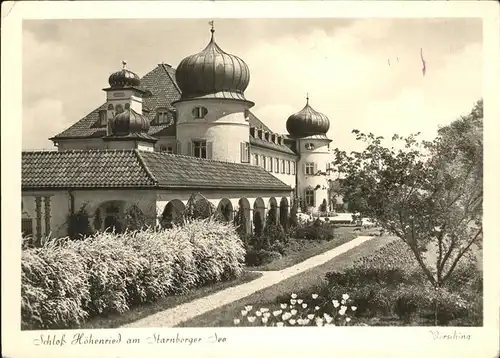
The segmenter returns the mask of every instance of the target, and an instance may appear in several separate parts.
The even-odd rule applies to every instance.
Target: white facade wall
[[[202,100],[197,100],[178,102],[175,105],[177,112],[177,126],[176,131],[177,139],[180,143],[181,154],[186,155],[190,155],[191,144],[193,140],[206,140],[207,146],[208,159],[237,163],[241,163],[241,143],[245,142],[249,142],[249,127],[248,118],[245,117],[245,111],[249,108],[249,104],[241,101],[229,100],[204,99]],[[197,107],[205,107],[208,111],[205,117],[198,119],[194,117],[193,110]]]
[[[254,164],[254,155],[258,155],[259,161],[258,166],[264,167],[261,163],[263,155],[266,159],[266,163],[267,167],[266,170],[281,181],[295,189],[296,185],[296,175],[295,175],[297,168],[297,157],[292,155],[268,149],[255,146],[250,146],[250,160],[251,164]],[[283,159],[285,162],[285,173],[282,173],[281,165]],[[278,173],[276,171],[276,166],[275,160],[278,159],[279,167]],[[291,162],[290,163],[290,171],[291,172],[287,173],[287,161]],[[267,161],[271,158],[273,162],[272,167],[269,167],[269,163]],[[295,165],[295,172],[293,169],[293,165]]]
[[[58,151],[75,150],[104,149],[104,141],[100,138],[93,138],[91,139],[84,139],[62,140],[57,142]]]
[[[298,142],[298,146],[300,153],[300,159],[298,165],[298,196],[305,201],[305,193],[306,189],[315,189],[319,184],[320,188],[314,191],[314,207],[316,211],[325,199],[328,204],[328,184],[327,180],[331,177],[331,172],[326,172],[329,163],[333,161],[333,156],[329,149],[329,141],[322,139],[300,139]],[[314,163],[313,175],[305,174],[307,163]],[[311,143],[315,146],[313,150],[306,150],[306,144]],[[328,173],[325,175],[314,175],[319,171]]]

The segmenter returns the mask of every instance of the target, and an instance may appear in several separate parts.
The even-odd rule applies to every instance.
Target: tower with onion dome
[[[151,93],[141,87],[139,76],[126,68],[126,62],[123,60],[121,70],[111,74],[108,80],[110,87],[103,90],[107,93],[106,109],[101,112],[106,115],[107,127],[107,134],[103,139],[105,143],[105,147],[109,149],[138,149],[150,151],[154,151],[154,143],[158,140],[148,134],[150,123],[148,119],[143,115],[142,106],[143,98]]]
[[[328,206],[328,190],[327,179],[330,173],[330,167],[333,159],[329,148],[331,141],[327,136],[330,125],[328,117],[312,108],[309,103],[309,96],[307,96],[305,108],[296,113],[291,115],[286,122],[286,127],[290,137],[294,139],[296,143],[296,149],[300,158],[297,164],[297,176],[296,195],[301,201],[305,207],[318,209],[325,199]]]
[[[244,92],[249,83],[250,73],[247,64],[237,56],[227,53],[220,48],[215,40],[214,29],[212,24],[210,41],[204,50],[183,59],[177,67],[175,77],[182,94],[180,99],[172,104],[176,107],[177,117],[176,135],[179,143],[181,153],[202,158],[233,162],[241,162],[244,155],[242,151],[249,151],[249,109],[255,104],[245,99]]]

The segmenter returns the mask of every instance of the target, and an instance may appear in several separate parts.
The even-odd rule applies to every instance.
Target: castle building
[[[314,110],[307,97],[305,107],[286,120],[287,134],[275,133],[250,111],[254,105],[244,94],[250,80],[250,69],[241,58],[223,51],[216,43],[212,26],[210,41],[204,50],[183,59],[175,69],[163,62],[141,78],[123,63],[122,69],[110,75],[106,89],[106,101],[67,129],[51,138],[58,151],[22,152],[23,232],[38,236],[46,235],[63,236],[67,234],[69,213],[85,210],[94,228],[118,227],[132,207],[150,217],[152,226],[180,214],[194,192],[220,210],[229,213],[228,220],[232,219],[239,207],[244,208],[248,232],[257,212],[261,221],[270,210],[276,210],[278,220],[284,224],[292,202],[297,199],[303,207],[317,209],[328,200],[328,180],[332,160],[331,141],[327,136],[330,124],[327,116]]]

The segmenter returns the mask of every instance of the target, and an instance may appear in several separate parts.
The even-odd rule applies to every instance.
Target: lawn
[[[179,327],[233,327],[233,319],[240,316],[240,312],[243,307],[248,304],[257,307],[269,307],[278,305],[281,297],[287,296],[291,293],[309,290],[315,290],[323,285],[326,273],[346,267],[352,264],[356,259],[370,255],[371,253],[396,239],[393,237],[384,236],[377,237],[364,243],[345,253],[338,256],[326,263],[294,276],[268,288],[259,291],[245,298],[211,311],[179,324]]]
[[[225,289],[252,281],[262,276],[262,273],[245,271],[240,277],[231,281],[218,282],[212,285],[199,288],[191,291],[185,295],[179,296],[171,296],[161,299],[156,302],[142,305],[132,308],[128,311],[122,314],[116,314],[105,316],[99,316],[90,320],[80,327],[84,329],[117,328],[121,326],[138,320],[161,311],[204,297]]]
[[[279,271],[304,261],[314,256],[321,254],[348,242],[354,239],[359,235],[365,235],[370,236],[378,233],[378,229],[371,229],[358,231],[354,231],[355,227],[339,227],[335,229],[335,239],[328,241],[322,241],[295,239],[291,239],[286,249],[286,255],[278,259],[266,264],[258,266],[252,266],[248,267],[248,270],[253,271]]]

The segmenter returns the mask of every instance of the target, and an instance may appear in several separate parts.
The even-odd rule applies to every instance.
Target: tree
[[[404,138],[397,135],[392,136],[393,142],[401,142],[405,145],[402,149],[387,148],[382,145],[382,137],[376,137],[371,133],[367,135],[354,130],[358,140],[362,140],[368,144],[363,152],[354,152],[349,155],[342,151],[336,150],[336,163],[343,176],[340,180],[342,194],[354,210],[374,220],[386,231],[393,234],[405,242],[408,246],[426,277],[435,288],[443,287],[462,258],[466,257],[473,245],[480,245],[482,240],[482,204],[483,194],[482,101],[479,101],[469,115],[460,118],[448,126],[441,128],[436,139],[432,141],[417,141],[417,134]],[[431,261],[426,260],[425,253],[428,249],[434,251],[436,258]]]
[[[86,210],[86,205],[83,205],[78,212],[72,213],[68,215],[68,236],[72,239],[81,239],[88,236],[92,235],[93,233],[90,225],[89,216]]]
[[[325,199],[323,199],[323,201],[319,208],[319,211],[323,213],[327,212],[328,210],[327,200]]]
[[[292,205],[290,212],[289,225],[291,227],[296,227],[298,224],[297,211],[298,213],[298,199],[294,199]]]
[[[275,225],[277,220],[277,206],[275,203],[271,203],[270,208],[268,211],[266,218],[266,226],[269,225]]]
[[[258,237],[262,236],[263,232],[263,225],[262,218],[260,212],[255,210],[253,223],[254,225],[254,236]]]
[[[246,229],[247,225],[244,207],[240,205],[238,208],[236,215],[234,219],[234,224],[239,235],[241,237],[246,234]]]
[[[126,228],[131,231],[142,230],[147,226],[146,216],[143,213],[138,207],[137,205],[132,205],[127,211],[125,217]]]

